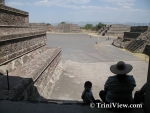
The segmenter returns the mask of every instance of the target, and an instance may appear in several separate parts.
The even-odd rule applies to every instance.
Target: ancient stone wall
[[[131,32],[146,32],[148,30],[148,26],[132,26],[131,29],[130,33]]]
[[[6,41],[4,41],[0,42],[0,56],[1,56],[0,60],[0,64],[2,64],[11,60],[17,57],[29,52],[46,44],[46,36],[44,35],[37,35],[31,36],[30,37],[17,39]]]
[[[122,37],[122,41],[119,41],[119,38],[118,40],[114,40],[113,44],[118,47],[126,48],[128,50],[132,52],[143,52],[146,46],[146,45],[150,43],[150,37],[149,39],[150,35],[150,27],[146,26],[133,26],[132,28],[131,26],[131,31],[129,32],[124,32],[124,36]],[[118,45],[122,45],[123,46],[118,46]]]
[[[56,32],[67,33],[76,33],[81,32],[81,31],[80,27],[76,24],[71,24],[65,23],[67,24],[58,24],[58,26],[56,26],[54,31]]]
[[[27,26],[29,21],[28,15],[30,15],[28,13],[20,10],[9,7],[4,5],[0,5],[0,26]]]
[[[138,37],[138,35],[139,37],[141,33],[137,32],[124,32],[124,34],[123,38],[129,38],[134,39]]]
[[[22,100],[38,101],[45,100],[49,98],[49,95],[52,89],[52,85],[55,83],[58,78],[60,70],[57,74],[54,74],[55,70],[56,69],[58,64],[61,59],[61,52],[59,48],[52,49],[48,48],[49,49],[42,53],[42,55],[35,56],[35,59],[31,60],[30,63],[31,64],[25,64],[20,70],[24,72],[23,74],[19,72],[18,72],[20,76],[22,76],[26,78],[31,78],[29,79],[22,79],[18,81],[18,84],[14,85],[10,91],[9,96],[10,97],[6,97],[6,98]],[[35,61],[39,59],[38,57],[42,57],[43,59],[39,62]],[[48,52],[53,51],[54,49],[54,53],[48,54]],[[10,73],[12,75],[16,74],[15,70],[14,72]],[[52,57],[47,57],[48,55]],[[48,63],[45,63],[46,61]],[[42,63],[43,61],[44,63]],[[43,69],[44,67],[44,71]]]
[[[42,23],[29,23],[29,27],[33,29],[37,29],[41,31],[41,30],[45,31],[47,29],[47,25]]]
[[[80,27],[76,24],[70,24],[70,32],[77,33],[81,31]]]
[[[64,24],[63,32],[66,33],[70,33],[70,24]]]
[[[0,4],[4,5],[4,3],[5,5],[4,0],[0,0]]]
[[[130,26],[119,24],[114,24],[112,25],[111,25],[107,31],[106,33],[105,31],[105,35],[108,36],[113,36],[122,37],[124,34],[124,32],[129,32],[130,30]]]
[[[59,48],[52,48],[47,46],[46,43],[46,25],[44,24],[33,23],[29,24],[28,21],[28,13],[20,10],[5,6],[6,5],[0,5],[0,60],[0,81],[1,85],[0,90],[0,99],[6,99],[21,100],[22,98],[26,100],[39,100],[36,98],[43,98],[42,96],[46,97],[48,94],[45,95],[45,93],[51,90],[46,88],[51,88],[55,81],[54,80],[56,75],[53,74],[58,64],[61,59],[61,49]],[[9,73],[10,83],[10,89],[6,88],[7,84],[6,77],[6,69]],[[42,92],[41,92],[44,88],[45,90],[46,91]],[[37,87],[40,85],[42,87]],[[41,79],[44,78],[46,79]],[[39,84],[42,83],[41,85]]]

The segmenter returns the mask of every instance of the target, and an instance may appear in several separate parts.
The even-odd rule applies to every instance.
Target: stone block
[[[139,37],[141,33],[137,32],[124,32],[124,38],[130,38],[134,39],[138,37],[138,35]]]
[[[0,18],[1,22],[0,20],[0,25],[7,26],[27,26],[29,22],[28,15],[30,15],[26,12],[13,8],[3,5],[1,5],[0,8],[0,16],[1,14]]]
[[[146,32],[148,30],[148,26],[132,26],[131,29],[130,33],[131,32]]]

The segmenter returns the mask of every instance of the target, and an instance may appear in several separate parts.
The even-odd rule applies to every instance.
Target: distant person
[[[91,36],[90,34],[90,38],[93,38]]]
[[[122,61],[119,61],[117,64],[113,65],[110,67],[110,71],[116,75],[112,76],[108,77],[108,78],[104,86],[104,90],[100,91],[99,96],[100,94],[100,98],[104,101],[102,102],[109,103],[129,103],[127,104],[133,103],[132,90],[133,92],[134,88],[136,85],[134,77],[130,75],[127,75],[127,73],[129,73],[132,69],[133,68],[132,65],[128,64],[126,64]]]
[[[142,88],[138,91],[135,92],[134,96],[134,100],[136,104],[140,104],[140,103],[144,104],[145,97],[146,91],[147,83],[145,83]]]
[[[109,41],[109,37],[108,35],[108,39]]]

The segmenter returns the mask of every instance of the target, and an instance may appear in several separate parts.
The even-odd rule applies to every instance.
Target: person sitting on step
[[[127,75],[127,73],[129,73],[132,69],[133,68],[132,65],[128,64],[126,64],[122,61],[119,61],[117,64],[113,65],[110,67],[110,71],[116,75],[112,76],[108,77],[108,78],[104,86],[104,90],[100,91],[99,95],[100,97],[103,101],[103,102],[108,103],[126,103],[128,104],[133,103],[132,90],[133,92],[135,85],[136,87],[136,83],[134,77],[130,75]]]

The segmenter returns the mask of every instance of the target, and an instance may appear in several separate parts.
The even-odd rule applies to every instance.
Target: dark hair
[[[92,87],[92,83],[90,81],[86,81],[84,85],[84,87]]]

